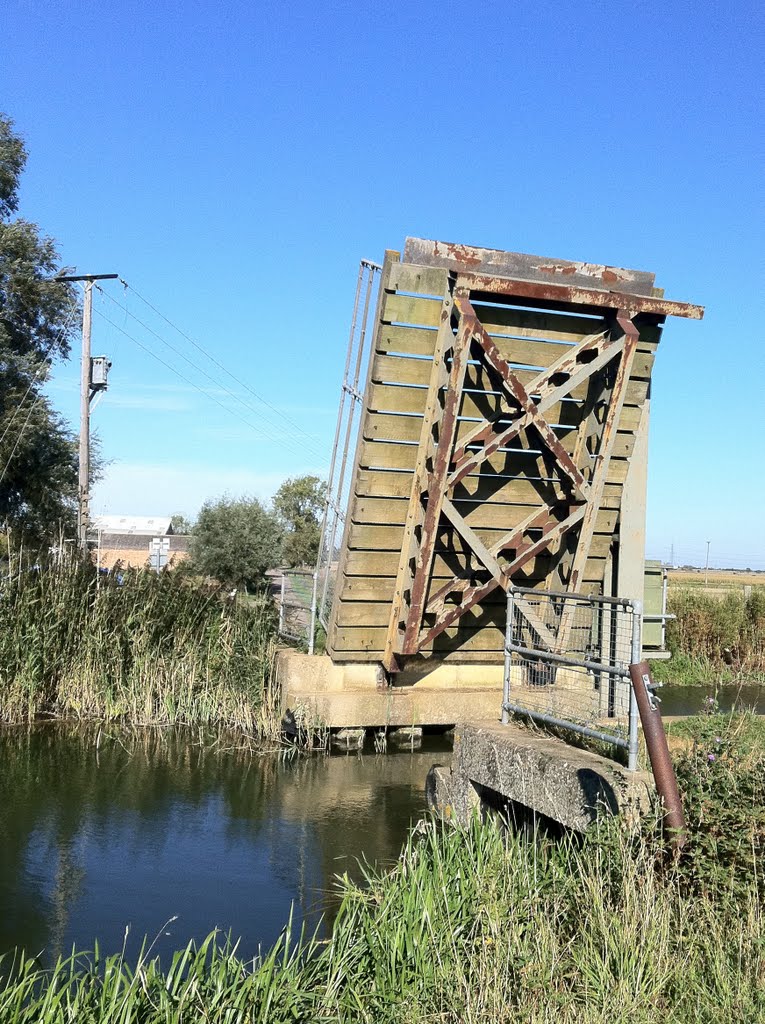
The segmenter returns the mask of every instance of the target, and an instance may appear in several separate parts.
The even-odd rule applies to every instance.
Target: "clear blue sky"
[[[280,419],[208,363],[209,371],[255,408],[249,412],[222,391],[217,396],[255,424],[255,430],[181,381],[100,317],[95,318],[93,351],[113,358],[112,387],[94,417],[110,467],[94,498],[95,512],[194,514],[204,498],[227,492],[268,496],[286,475],[324,471],[331,440],[358,258],[381,260],[385,248],[400,248],[407,234],[652,270],[669,297],[707,305],[704,322],[669,321],[655,367],[649,479],[648,554],[703,564],[708,539],[713,563],[765,568],[763,456],[763,238],[762,7],[760,3],[416,3],[103,3],[6,0],[0,12],[0,108],[14,118],[30,149],[20,211],[58,239],[63,260],[83,272],[117,272],[252,388],[317,439],[279,440]],[[211,385],[108,300],[97,308],[204,388]],[[50,390],[60,408],[75,420],[77,366],[60,367]],[[128,292],[127,309],[176,346],[184,341]],[[114,284],[107,291],[122,304],[122,289]]]

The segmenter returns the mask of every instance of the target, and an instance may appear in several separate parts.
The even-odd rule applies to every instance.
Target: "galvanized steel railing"
[[[638,711],[630,679],[630,666],[641,660],[641,601],[510,587],[508,591],[502,711],[502,722],[507,723],[511,714],[518,714],[627,749],[629,769],[637,768],[638,742]]]
[[[369,354],[367,341],[374,286],[381,267],[371,261],[361,259],[359,268],[333,447],[327,485],[312,601],[312,606],[322,626],[327,630],[333,600],[339,546],[343,534],[351,480],[351,444],[358,432],[363,400],[364,381]]]
[[[278,630],[280,636],[306,645],[309,654],[314,653],[314,645],[316,625],[315,606],[311,598],[316,584],[316,572],[289,569],[282,572],[279,585],[279,598],[278,607],[279,611]]]

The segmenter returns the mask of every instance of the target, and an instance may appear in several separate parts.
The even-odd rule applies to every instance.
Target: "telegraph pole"
[[[90,475],[90,402],[92,397],[91,382],[91,340],[92,318],[92,297],[93,283],[98,280],[117,279],[118,274],[96,274],[92,275],[69,275],[56,278],[59,282],[85,282],[83,309],[81,367],[78,496],[77,539],[82,553],[87,552],[87,533],[89,521]]]
[[[707,543],[706,559],[705,572],[705,580],[704,585],[707,586],[708,582],[709,560],[709,556],[711,540],[708,540]]]

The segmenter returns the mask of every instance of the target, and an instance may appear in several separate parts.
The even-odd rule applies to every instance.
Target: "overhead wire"
[[[241,380],[191,336],[167,317],[149,300],[136,289],[122,278],[118,278],[121,284],[132,292],[159,317],[228,376],[247,391],[262,404],[268,408],[301,434],[313,443],[317,441],[316,437],[306,431],[286,415],[283,411],[269,402],[246,382]]]
[[[40,364],[31,379],[26,391],[16,406],[0,438],[0,445],[4,441],[16,418],[35,384],[41,377],[43,371],[51,358],[53,350],[70,326],[73,318],[77,311],[77,304],[72,302],[70,310],[65,321],[54,338],[49,343]]]
[[[201,374],[217,388],[223,391],[246,409],[258,416],[262,415],[251,404],[243,399],[219,380],[213,376],[191,359],[180,349],[154,330],[151,326],[147,324],[132,312],[118,302],[110,295],[98,286],[96,286],[99,292],[120,309],[124,310],[127,316],[129,316],[146,331],[181,358],[196,371]],[[277,443],[284,443],[285,439],[283,435],[275,435],[266,430],[261,426],[260,428],[266,436]],[[310,440],[313,448],[313,454],[322,457],[322,453],[316,444],[315,439],[305,433],[305,437]],[[212,360],[215,364],[221,366],[236,382],[236,378],[221,364],[216,360]],[[273,430],[279,430],[278,426],[267,420],[264,422]],[[120,329],[118,325],[114,324],[117,329]],[[224,409],[229,407],[222,406]],[[166,362],[164,365],[169,366]]]
[[[0,483],[3,480],[19,445],[26,429],[31,419],[32,414],[37,406],[42,401],[42,396],[38,395],[35,400],[31,403],[26,419],[21,428],[0,476]]]
[[[94,306],[96,313],[109,324],[158,362],[164,366],[187,384],[208,398],[229,414],[234,416],[251,429],[262,434],[277,443],[285,444],[294,454],[302,454],[300,449],[289,444],[285,438],[278,438],[263,430],[262,425],[257,425],[252,423],[235,410],[224,404],[209,391],[202,387],[160,356],[134,336],[116,323],[101,310]]]

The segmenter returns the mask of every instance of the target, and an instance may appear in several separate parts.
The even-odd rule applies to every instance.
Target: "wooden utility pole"
[[[117,274],[100,274],[98,275],[71,275],[59,277],[55,280],[63,282],[85,282],[83,309],[81,366],[80,423],[79,450],[77,540],[82,552],[87,551],[87,534],[89,522],[90,476],[90,403],[92,396],[91,371],[92,290],[94,281],[119,278]]]
[[[87,532],[89,520],[90,442],[90,383],[91,349],[92,301],[93,280],[88,280],[85,284],[82,333],[80,413],[79,458],[78,489],[78,512],[77,531],[78,543],[83,553],[87,548]]]

